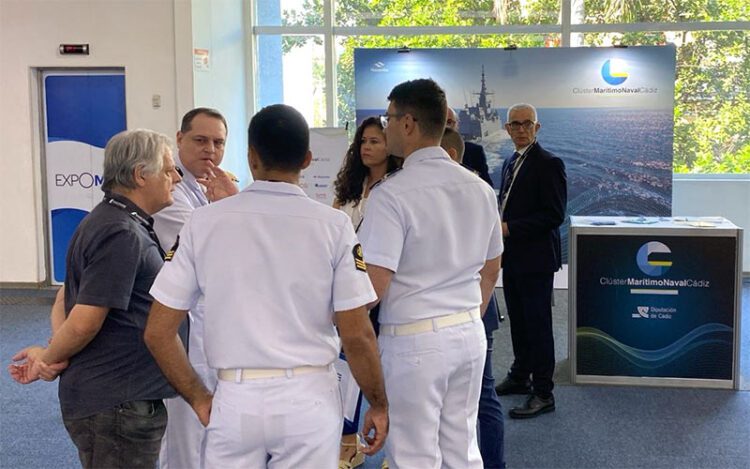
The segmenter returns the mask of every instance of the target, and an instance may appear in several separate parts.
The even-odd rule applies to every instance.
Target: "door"
[[[78,69],[69,71],[42,71],[42,92],[44,151],[48,229],[47,236],[50,279],[52,284],[62,284],[65,278],[65,261],[68,244],[79,223],[103,197],[101,190],[104,149],[108,140],[117,133],[126,129],[125,90],[125,76],[123,70],[85,70]]]

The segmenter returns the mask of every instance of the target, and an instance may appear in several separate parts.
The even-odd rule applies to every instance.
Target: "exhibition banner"
[[[538,142],[565,161],[568,179],[568,215],[647,216],[671,216],[675,61],[675,49],[672,45],[618,48],[536,48],[511,50],[495,49],[355,49],[356,118],[358,123],[367,117],[384,113],[388,105],[387,96],[394,86],[406,80],[431,77],[446,91],[449,106],[459,115],[461,133],[465,139],[484,146],[490,173],[496,189],[500,185],[502,162],[513,154],[513,145],[504,127],[508,106],[523,102],[536,106],[541,127]],[[567,223],[561,230],[565,255],[567,260]]]
[[[339,169],[342,165],[349,146],[346,128],[310,128],[310,148],[312,155],[312,162],[310,166],[302,171],[300,175],[299,185],[308,196],[312,199],[331,206],[335,198],[334,185]]]
[[[720,236],[684,236],[576,235],[576,290],[575,357],[576,375],[674,378],[716,380],[733,380],[734,315],[736,294],[737,238]]]

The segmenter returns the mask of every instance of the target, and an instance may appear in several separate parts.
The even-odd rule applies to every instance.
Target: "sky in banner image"
[[[568,215],[671,216],[674,109],[675,52],[674,46],[624,48],[535,48],[511,50],[495,49],[413,49],[408,53],[390,49],[355,49],[355,91],[358,122],[371,115],[381,114],[387,106],[387,95],[396,84],[411,79],[431,77],[446,90],[449,105],[459,114],[461,132],[464,138],[484,146],[492,179],[499,186],[502,161],[513,153],[512,143],[503,127],[508,107],[521,101],[536,105],[542,126],[537,138],[541,144],[564,160],[568,176]],[[562,229],[564,249],[567,253],[567,224]]]

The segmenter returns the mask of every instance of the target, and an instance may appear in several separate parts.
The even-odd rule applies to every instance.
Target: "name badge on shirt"
[[[178,235],[174,244],[171,248],[165,255],[164,260],[168,262],[172,260],[178,248],[179,244],[179,235]]]
[[[353,254],[355,268],[360,271],[366,272],[366,264],[363,258],[363,252],[362,248],[360,244],[356,244],[354,247],[352,252]]]

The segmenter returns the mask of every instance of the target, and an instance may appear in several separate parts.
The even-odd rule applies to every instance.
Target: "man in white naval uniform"
[[[343,419],[338,382],[333,366],[342,345],[353,374],[371,406],[363,422],[368,455],[381,449],[388,431],[388,406],[373,328],[369,321],[366,305],[376,300],[359,244],[348,217],[342,212],[309,199],[298,185],[300,171],[310,164],[309,130],[303,116],[287,105],[267,106],[252,118],[248,131],[250,167],[255,181],[238,195],[196,210],[181,231],[179,245],[158,276],[151,291],[155,299],[144,338],[165,375],[207,427],[203,465],[210,468],[336,468]],[[202,295],[205,302],[204,342],[208,366],[219,371],[215,395],[191,367],[176,335],[180,323]]]
[[[367,214],[359,233],[372,282],[381,301],[379,344],[391,411],[390,437],[386,444],[386,456],[392,468],[433,468],[480,469],[482,465],[477,439],[477,414],[487,342],[479,311],[485,311],[498,277],[503,246],[496,197],[491,187],[474,174],[455,164],[439,145],[445,128],[447,104],[443,90],[433,80],[421,79],[403,83],[395,87],[388,97],[390,103],[383,119],[389,153],[406,158],[402,169],[371,191]]]
[[[164,251],[169,252],[175,245],[179,231],[195,209],[209,204],[226,196],[236,194],[238,189],[218,166],[223,158],[227,134],[226,120],[218,111],[208,108],[195,108],[184,115],[176,139],[178,151],[175,163],[182,175],[183,183],[176,186],[173,193],[174,204],[154,215],[154,228]],[[159,459],[160,469],[196,469],[200,467],[200,452],[205,429],[187,403],[180,397],[165,400],[169,417],[168,424],[162,442]],[[191,311],[189,320],[188,351],[190,362],[209,388],[214,389],[216,382],[215,372],[207,366],[203,344],[203,301],[199,300]]]

